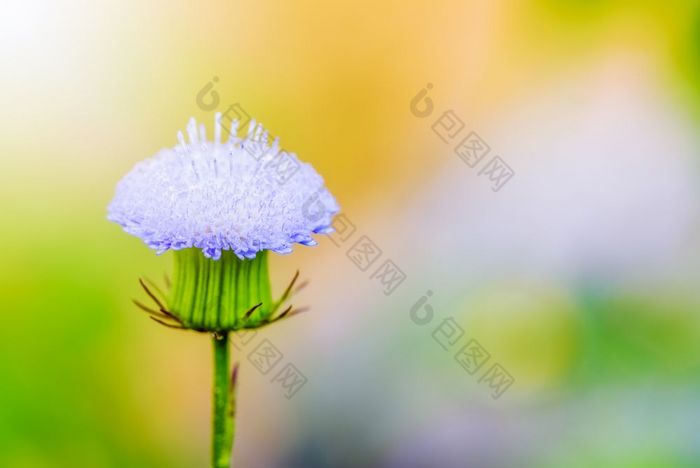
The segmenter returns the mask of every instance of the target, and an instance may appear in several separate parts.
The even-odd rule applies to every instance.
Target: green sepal
[[[230,250],[223,251],[220,259],[214,260],[204,256],[201,250],[193,248],[174,251],[174,269],[172,286],[168,299],[168,312],[177,317],[182,327],[199,331],[224,332],[259,327],[269,322],[277,306],[272,302],[268,265],[268,255],[266,250],[258,252],[255,258],[241,260]]]

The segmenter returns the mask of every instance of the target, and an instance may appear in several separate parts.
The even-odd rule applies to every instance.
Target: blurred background
[[[347,230],[342,238],[321,238],[319,246],[272,258],[273,284],[280,292],[298,267],[310,283],[294,303],[312,306],[307,314],[264,330],[233,350],[242,367],[234,460],[239,467],[700,467],[700,140],[700,4],[689,1],[490,0],[462,2],[116,2],[4,0],[0,22],[0,86],[2,253],[0,264],[0,466],[11,468],[76,467],[204,467],[209,459],[211,351],[207,336],[161,328],[132,306],[131,298],[144,298],[136,280],[143,275],[159,281],[171,268],[171,254],[158,256],[104,217],[116,183],[136,162],[174,145],[189,116],[204,120],[212,131],[213,112],[237,103],[322,174],[341,205]],[[308,380],[292,397],[272,374],[262,375],[246,357],[267,338]],[[364,235],[383,251],[373,267],[361,272],[346,253]],[[479,164],[468,166],[454,149],[472,131],[491,149]],[[463,368],[456,356],[474,338],[490,358],[480,369]],[[389,296],[374,270],[389,259],[406,277]],[[486,168],[497,154],[515,173],[501,188]],[[448,110],[460,120],[448,132],[441,118]],[[433,320],[417,321],[410,313],[429,314]],[[207,104],[196,97],[207,86]]]

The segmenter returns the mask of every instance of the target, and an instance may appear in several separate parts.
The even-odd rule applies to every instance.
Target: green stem
[[[233,443],[235,428],[235,406],[234,391],[230,371],[229,338],[228,331],[220,334],[215,334],[213,338],[214,364],[212,445],[212,468],[227,468],[231,467]]]

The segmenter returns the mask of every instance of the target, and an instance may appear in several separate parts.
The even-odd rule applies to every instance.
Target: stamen
[[[220,144],[221,140],[221,116],[222,116],[221,112],[217,112],[215,115],[215,138],[214,140],[216,144]]]
[[[207,141],[206,134],[206,128],[204,124],[200,122],[199,127],[199,136],[200,140],[204,143]]]
[[[235,119],[231,122],[229,140],[230,142],[234,142],[237,140],[238,128],[240,123],[238,119]]]
[[[183,134],[182,131],[178,131],[177,136],[178,142],[181,147],[184,151],[188,151],[188,147]]]
[[[280,150],[280,142],[279,137],[276,137],[273,142],[269,151],[268,150],[268,155],[273,159],[277,156]]]
[[[249,125],[246,139],[252,140],[254,135],[254,132],[256,128],[256,123],[255,119],[251,119]]]
[[[190,118],[190,119],[187,125],[187,132],[189,137],[190,143],[190,144],[194,144],[198,143],[197,126],[196,122],[194,118]]]

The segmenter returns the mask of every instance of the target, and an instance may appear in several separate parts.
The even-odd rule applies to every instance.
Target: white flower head
[[[231,250],[240,258],[253,258],[260,250],[270,250],[282,254],[290,253],[292,244],[317,245],[311,234],[332,232],[331,221],[339,208],[334,198],[325,187],[323,180],[310,164],[299,161],[295,154],[281,150],[277,139],[269,145],[267,131],[253,120],[244,139],[238,137],[238,121],[232,121],[228,141],[221,142],[221,115],[217,113],[215,120],[215,136],[213,141],[207,140],[204,126],[190,119],[187,128],[189,142],[178,132],[179,144],[137,164],[118,184],[115,195],[108,208],[108,219],[121,225],[125,231],[139,237],[158,253],[192,247],[200,248],[207,257],[218,260],[223,250]]]

